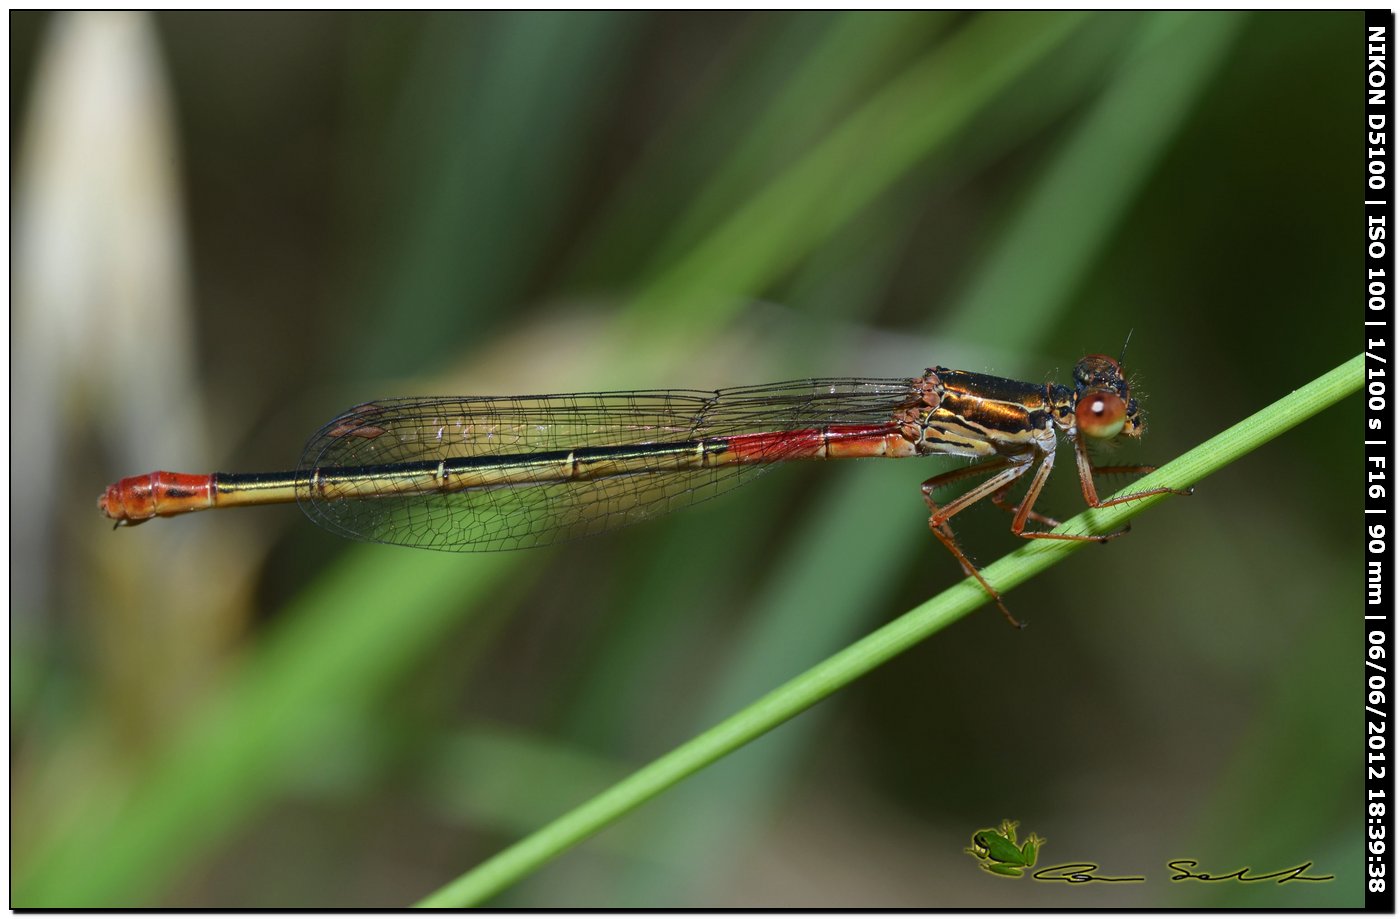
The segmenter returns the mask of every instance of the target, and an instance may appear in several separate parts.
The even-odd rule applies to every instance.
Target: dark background
[[[150,470],[291,469],[306,436],[344,407],[385,395],[726,386],[813,375],[913,376],[932,364],[1061,382],[1082,353],[1126,351],[1151,430],[1114,462],[1165,462],[1360,351],[1362,13],[1114,14],[11,14],[13,385],[11,708],[14,905],[393,906],[412,902],[827,655],[955,582],[957,566],[928,534],[917,484],[956,461],[836,464],[773,472],[745,491],[629,531],[543,551],[464,557],[341,542],[286,507],[203,515],[112,533],[92,505],[109,480]],[[1355,906],[1361,904],[1360,400],[1350,399],[1139,518],[1130,538],[1080,552],[1006,598],[1031,629],[1015,634],[989,606],[590,840],[493,901],[511,906]],[[961,851],[973,832],[1008,817],[1049,840],[1041,864],[1088,859],[1146,884],[1073,887],[992,878]],[[1221,873],[1313,863],[1334,883],[1170,885],[1169,858],[1195,858]],[[1017,547],[990,506],[959,518],[963,544],[984,563]],[[1068,517],[1081,505],[1071,465],[1062,461],[1043,508]]]

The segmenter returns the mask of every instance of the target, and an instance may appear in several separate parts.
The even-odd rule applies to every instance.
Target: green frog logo
[[[973,833],[971,846],[964,850],[979,860],[980,867],[991,873],[1006,877],[1022,877],[1025,869],[1033,867],[1036,863],[1039,850],[1047,842],[1032,832],[1023,845],[1018,843],[1016,833],[1018,823],[1004,819],[998,829],[983,829]]]

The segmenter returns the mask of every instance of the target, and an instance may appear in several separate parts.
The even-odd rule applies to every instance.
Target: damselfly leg
[[[999,593],[985,578],[976,566],[959,547],[948,521],[956,514],[986,497],[999,493],[1009,487],[1030,469],[1032,462],[999,457],[970,467],[956,470],[933,477],[924,482],[921,487],[924,500],[930,511],[929,527],[933,534],[955,558],[966,573],[977,580],[984,590],[996,604],[1008,622],[1017,628],[1024,628],[1024,624],[1014,617],[1004,603]],[[935,491],[958,480],[991,472],[996,473],[988,479],[941,507],[932,497]]]
[[[1030,520],[1053,529],[1061,525],[1061,521],[1035,511],[1034,506],[1054,467],[1055,451],[1031,453],[1028,457],[1000,457],[933,477],[922,484],[923,497],[930,510],[929,528],[969,576],[975,578],[1013,626],[1024,629],[1024,625],[1010,613],[999,593],[987,580],[958,544],[949,522],[953,516],[985,498],[1001,509],[1014,515],[1010,530],[1020,538],[1107,542],[1129,533],[1128,525],[1107,534],[1067,534],[1025,529]],[[1192,489],[1155,488],[1106,500],[1099,499],[1092,474],[1147,474],[1157,467],[1139,465],[1093,466],[1082,436],[1075,436],[1076,458],[1084,499],[1090,508],[1104,508],[1161,494],[1191,495]],[[960,480],[994,472],[990,478],[948,503],[940,505],[931,497],[935,491]],[[1006,500],[1011,489],[1033,466],[1036,470],[1023,498],[1015,506]]]

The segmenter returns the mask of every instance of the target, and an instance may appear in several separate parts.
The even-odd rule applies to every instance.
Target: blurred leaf
[[[664,314],[667,337],[682,340],[694,334],[696,302],[705,304],[705,322],[714,322],[713,312],[730,312],[742,299],[760,294],[780,275],[867,205],[937,146],[953,137],[968,119],[1039,58],[1065,39],[1079,22],[1078,16],[1027,14],[1012,16],[991,14],[977,17],[948,41],[893,80],[782,175],[756,195],[674,265],[668,267],[637,297],[630,310],[634,320],[651,323]]]
[[[378,375],[407,374],[438,366],[529,294],[533,275],[555,232],[568,200],[579,193],[589,152],[597,141],[610,88],[619,77],[622,54],[641,20],[635,13],[521,11],[479,17],[434,13],[424,30],[422,50],[404,88],[399,119],[392,125],[386,150],[392,161],[394,207],[378,242],[390,254],[374,263],[388,265],[386,274],[369,280],[373,294],[364,300],[357,359]]]
[[[700,111],[679,110],[650,140],[643,157],[619,192],[579,267],[595,275],[599,265],[622,262],[628,252],[661,268],[679,259],[759,189],[787,169],[879,77],[906,52],[937,37],[946,28],[948,14],[894,11],[875,15],[849,12],[780,17],[741,50],[748,54],[705,94]],[[673,203],[677,191],[685,196]]]
[[[554,740],[480,723],[469,730],[442,738],[430,754],[425,793],[430,796],[433,812],[443,819],[456,819],[477,829],[488,828],[514,833],[523,832],[547,820],[598,787],[626,776],[626,764],[603,759]],[[656,824],[631,828],[626,833],[609,835],[606,843],[622,855],[646,859],[651,851],[650,836],[665,829]]]
[[[1071,296],[1171,142],[1222,61],[1244,18],[1243,14],[1175,12],[1149,15],[1124,57],[1119,70],[1071,140],[1061,147],[1035,191],[1017,210],[1012,226],[988,256],[947,333],[958,339],[988,338],[987,330],[1014,327],[1022,341],[1040,342],[1054,325],[1055,311],[1026,309],[1026,301],[1062,302]],[[1109,335],[1128,331],[1110,328]]]
[[[16,874],[14,901],[30,907],[145,903],[192,859],[240,823],[288,778],[284,767],[317,743],[322,729],[366,708],[476,605],[485,601],[490,584],[524,561],[517,555],[462,556],[428,552],[386,552],[378,546],[351,551],[282,613],[281,622],[221,698],[151,763],[127,793],[100,810],[62,841],[28,859]]]

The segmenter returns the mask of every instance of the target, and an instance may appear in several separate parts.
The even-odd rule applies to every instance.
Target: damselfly
[[[1034,504],[1053,468],[1059,436],[1073,443],[1084,500],[1095,509],[1176,490],[1163,487],[1100,501],[1094,472],[1148,472],[1151,466],[1093,467],[1086,443],[1141,435],[1145,426],[1117,360],[1091,354],[1075,365],[1073,386],[1023,382],[937,366],[912,379],[815,379],[711,391],[667,390],[487,398],[406,398],[364,403],[338,416],[310,438],[295,472],[195,475],[161,472],[126,478],[108,487],[98,502],[102,512],[122,525],[211,508],[296,501],[311,520],[336,533],[356,539],[449,551],[494,551],[539,546],[616,529],[718,494],[783,461],[949,454],[981,461],[934,477],[921,485],[931,531],[1015,624],[1020,625],[955,540],[949,519],[984,498],[1013,513],[1012,532],[1024,538],[1107,541],[1127,531],[1085,536],[1047,532],[1059,522],[1034,510]],[[933,496],[944,485],[984,474],[990,477],[945,504]],[[1013,506],[1006,498],[1014,483],[1034,470],[1024,496]],[[1048,529],[1027,529],[1030,520]]]

